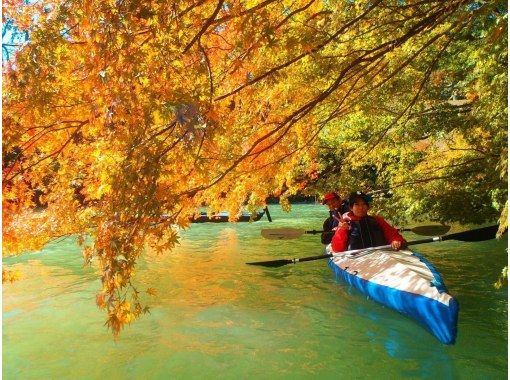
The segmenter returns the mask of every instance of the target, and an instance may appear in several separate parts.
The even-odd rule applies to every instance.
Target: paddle
[[[277,228],[273,229],[262,229],[261,234],[264,238],[274,240],[295,239],[300,237],[305,234],[317,234],[325,232],[329,232],[334,233],[333,231],[319,231],[315,230],[307,231],[302,229],[292,228]],[[399,231],[410,231],[416,234],[420,235],[433,236],[442,235],[450,230],[450,226],[440,225],[431,225],[427,226],[420,226],[412,228],[407,228],[399,229]]]
[[[272,222],[272,219],[269,212],[268,206],[267,205],[264,209],[264,211],[266,215],[269,222]]]
[[[451,227],[446,225],[427,225],[423,226],[419,226],[411,228],[402,228],[398,230],[402,232],[407,232],[409,231],[419,235],[437,236],[446,234],[449,231]]]
[[[441,236],[437,236],[425,239],[407,242],[407,246],[433,242],[451,240],[456,240],[469,242],[473,242],[489,240],[494,238],[498,229],[498,225],[491,226],[467,231]],[[335,255],[342,255],[349,254],[354,257],[358,253],[381,249],[391,248],[388,244],[384,246],[374,247],[363,249],[347,251],[334,254],[327,254],[302,258],[286,259],[273,260],[269,261],[253,262],[245,263],[249,265],[255,265],[269,267],[278,267],[299,262],[310,261],[329,258]]]

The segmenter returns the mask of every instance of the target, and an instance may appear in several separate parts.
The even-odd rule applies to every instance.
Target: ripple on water
[[[183,233],[182,243],[172,252],[157,256],[148,250],[141,259],[133,281],[152,311],[125,329],[116,342],[104,326],[105,314],[95,306],[95,294],[100,288],[95,266],[83,268],[80,250],[70,242],[51,245],[41,253],[3,261],[20,267],[24,275],[20,282],[3,286],[3,369],[5,377],[29,379],[52,378],[123,378],[306,378],[334,379],[344,375],[350,378],[507,378],[507,288],[496,292],[492,287],[506,261],[505,242],[466,243],[448,242],[421,245],[419,250],[439,269],[450,291],[460,301],[459,336],[456,346],[444,346],[416,322],[367,299],[345,284],[336,280],[326,261],[319,260],[276,268],[249,266],[244,262],[319,255],[324,251],[318,236],[304,236],[299,239],[284,241],[265,240],[260,235],[260,228],[294,227],[319,230],[326,213],[322,205],[295,206],[293,213],[287,215],[274,207],[272,225],[263,220],[252,224],[194,225]],[[155,288],[158,294],[151,298],[142,292],[149,287]]]

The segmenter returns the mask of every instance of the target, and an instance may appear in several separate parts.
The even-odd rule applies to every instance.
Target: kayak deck
[[[457,335],[458,305],[457,300],[449,294],[439,273],[423,256],[418,253],[407,250],[395,251],[387,249],[370,251],[366,254],[352,255],[335,254],[329,261],[329,265],[338,277],[372,299],[418,321],[444,344],[454,344]],[[328,245],[326,253],[332,253]]]

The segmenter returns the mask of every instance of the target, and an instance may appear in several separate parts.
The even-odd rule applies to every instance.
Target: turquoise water
[[[148,254],[140,262],[134,281],[139,289],[156,288],[157,296],[145,298],[152,312],[126,328],[116,341],[104,325],[105,315],[95,305],[95,295],[100,286],[96,268],[83,266],[81,253],[72,239],[50,244],[41,252],[3,260],[3,264],[22,270],[23,278],[15,283],[3,285],[3,379],[216,379],[317,379],[364,378],[507,379],[508,289],[496,290],[492,287],[507,260],[507,240],[469,243],[451,241],[414,246],[440,270],[451,294],[458,298],[460,305],[458,340],[454,346],[444,346],[417,323],[362,296],[355,290],[336,280],[324,259],[276,268],[248,266],[244,262],[319,255],[324,250],[317,235],[307,235],[295,240],[277,241],[264,239],[259,235],[262,228],[294,227],[319,230],[327,213],[322,205],[294,205],[291,214],[283,213],[276,205],[271,208],[273,224],[264,219],[255,223],[197,224],[182,233],[181,245],[171,253],[162,255]],[[423,238],[406,232],[407,240]]]

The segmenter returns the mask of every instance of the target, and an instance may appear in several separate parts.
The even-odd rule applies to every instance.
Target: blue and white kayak
[[[378,249],[352,253],[335,253],[329,260],[329,265],[338,277],[370,298],[418,321],[444,344],[454,344],[456,337],[459,306],[457,300],[449,294],[439,273],[435,267],[420,254],[409,250],[396,251],[389,249]],[[327,254],[333,253],[329,244],[326,249]]]

